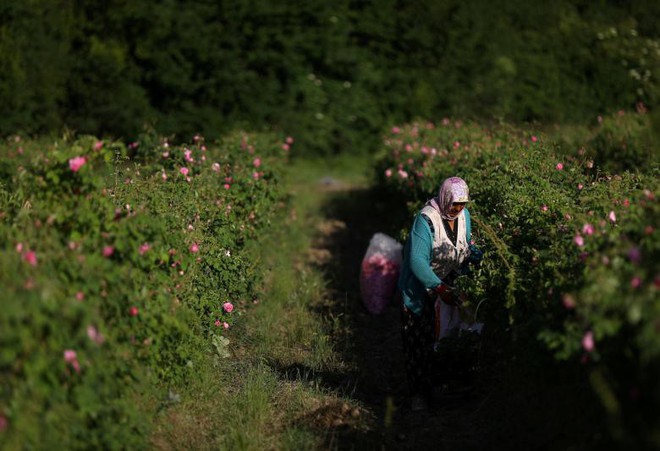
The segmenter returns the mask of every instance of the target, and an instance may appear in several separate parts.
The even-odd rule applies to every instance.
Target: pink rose
[[[77,360],[77,355],[75,351],[73,350],[65,350],[64,353],[64,358],[65,362],[70,363],[71,363],[76,360]]]
[[[104,336],[93,326],[89,325],[87,329],[87,334],[89,338],[93,341],[98,344],[102,344],[105,340]]]
[[[584,335],[582,339],[582,345],[585,351],[589,352],[593,351],[595,347],[593,333],[592,331],[587,331]]]
[[[258,157],[257,157],[253,160],[253,164],[255,168],[257,168],[261,166],[261,159]]]
[[[32,266],[36,266],[37,264],[37,257],[35,252],[33,251],[28,251],[23,254],[23,260]]]
[[[575,309],[576,303],[575,299],[572,295],[568,294],[564,294],[562,298],[562,302],[565,308],[569,310]]]
[[[563,163],[559,162],[561,163],[557,163],[555,167],[558,170],[563,170],[564,166],[563,167]]]
[[[86,161],[85,157],[76,157],[69,160],[69,166],[70,168],[73,172],[77,172],[85,163],[86,165]]]
[[[152,246],[148,243],[144,243],[139,247],[138,251],[140,255],[144,255],[151,247]]]
[[[578,246],[580,247],[584,246],[584,240],[582,236],[578,234],[574,238],[574,243]]]
[[[107,258],[114,254],[114,247],[112,246],[104,246],[102,251],[102,255]]]
[[[187,176],[188,176],[189,172],[189,169],[186,167],[181,167],[179,171],[182,175]]]
[[[232,312],[234,308],[233,304],[229,302],[225,302],[223,305],[223,308],[225,312],[230,313]]]
[[[193,253],[197,253],[199,251],[199,247],[197,243],[193,243],[190,247],[190,251]]]

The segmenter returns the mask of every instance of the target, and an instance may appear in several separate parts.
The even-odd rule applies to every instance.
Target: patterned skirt
[[[424,396],[430,396],[432,387],[433,348],[435,341],[435,309],[430,299],[426,299],[421,315],[416,315],[401,302],[401,316],[403,347],[407,377],[411,396],[419,395]]]

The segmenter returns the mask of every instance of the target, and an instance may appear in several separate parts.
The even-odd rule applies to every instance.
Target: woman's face
[[[455,218],[465,207],[466,203],[464,202],[454,202],[450,208],[449,212],[449,216],[453,218]]]

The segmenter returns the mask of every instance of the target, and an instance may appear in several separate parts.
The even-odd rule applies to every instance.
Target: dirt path
[[[328,450],[564,450],[591,449],[593,438],[602,435],[588,385],[580,384],[570,368],[555,366],[550,359],[541,368],[525,366],[524,358],[512,344],[505,331],[492,331],[486,326],[479,350],[475,369],[443,383],[445,389],[430,410],[413,413],[409,407],[407,383],[404,370],[398,305],[395,301],[379,316],[370,315],[362,305],[359,287],[360,264],[370,239],[378,231],[397,238],[399,229],[407,226],[410,220],[404,201],[394,199],[369,187],[338,184],[319,184],[324,215],[320,221],[312,258],[325,273],[329,288],[328,303],[320,314],[339,319],[344,326],[343,332],[334,337],[335,347],[354,370],[335,378],[334,389],[360,402],[373,418],[366,428],[347,422],[326,432]],[[435,373],[440,380],[446,375],[444,362]],[[448,363],[446,367],[459,367]]]
[[[360,264],[371,237],[375,232],[383,232],[395,237],[402,221],[406,220],[405,205],[369,188],[339,185],[323,187],[326,192],[323,209],[325,216],[318,228],[318,235],[312,255],[326,272],[331,292],[328,296],[332,301],[324,313],[339,317],[348,325],[345,336],[337,337],[337,348],[343,352],[343,359],[352,363],[356,371],[344,380],[341,389],[348,390],[351,397],[361,402],[375,417],[368,430],[336,429],[329,434],[327,446],[331,449],[435,450],[452,449],[494,449],[482,443],[477,432],[478,414],[488,394],[486,390],[475,389],[466,396],[465,390],[448,390],[440,399],[437,406],[423,412],[411,412],[407,396],[407,384],[403,364],[398,303],[394,302],[379,316],[370,315],[362,305],[359,289]]]

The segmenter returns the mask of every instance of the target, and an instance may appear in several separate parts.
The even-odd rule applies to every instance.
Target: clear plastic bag
[[[372,237],[362,262],[360,276],[360,287],[363,304],[371,314],[381,314],[392,300],[396,290],[402,259],[402,244],[386,234],[376,233]]]

